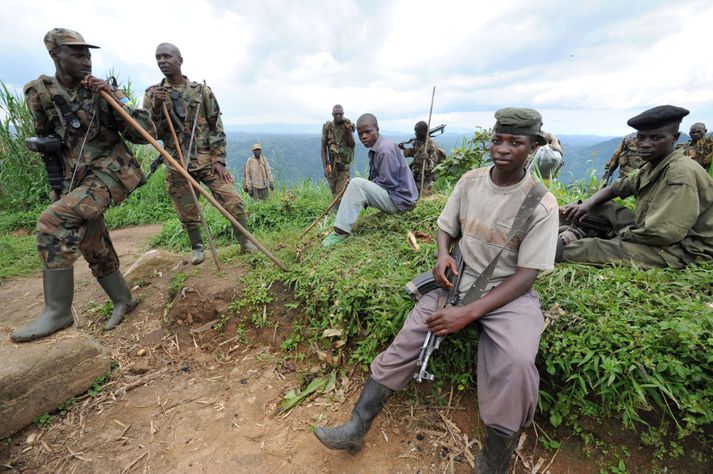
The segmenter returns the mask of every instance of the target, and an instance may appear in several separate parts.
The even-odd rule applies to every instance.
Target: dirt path
[[[155,251],[126,277],[142,302],[126,321],[112,332],[103,333],[97,308],[107,300],[82,259],[76,267],[75,305],[81,330],[91,333],[107,347],[117,364],[107,385],[77,398],[64,416],[58,416],[44,428],[30,426],[0,445],[0,471],[14,472],[127,473],[209,472],[360,473],[473,472],[470,462],[478,447],[479,424],[473,391],[449,397],[451,409],[427,407],[410,392],[394,398],[374,423],[362,452],[354,456],[325,449],[310,432],[315,425],[333,425],[347,419],[365,376],[359,371],[338,370],[336,389],[309,401],[282,415],[275,412],[286,391],[302,386],[320,373],[320,364],[309,347],[300,352],[286,353],[279,348],[291,331],[300,309],[285,309],[291,295],[281,287],[271,289],[279,297],[265,312],[271,323],[260,329],[248,323],[251,314],[235,314],[230,304],[239,298],[244,265],[234,261],[223,263],[223,273],[217,276],[209,260],[199,267],[191,266],[183,255]],[[537,441],[543,434],[534,428],[528,429],[515,472],[598,473],[603,464],[599,457],[585,458],[577,442],[564,441],[558,453],[542,449]],[[38,311],[42,301],[42,283],[39,275],[7,281],[0,289],[0,318],[19,312]],[[111,232],[125,272],[147,251],[150,238],[160,230],[159,224]]]
[[[313,362],[287,361],[279,346],[291,326],[290,322],[260,331],[248,329],[245,335],[250,343],[236,341],[234,322],[222,334],[204,326],[229,311],[228,304],[238,296],[241,268],[228,263],[222,276],[216,277],[209,261],[197,268],[187,264],[186,256],[162,253],[127,279],[144,301],[115,332],[100,333],[101,318],[94,309],[107,300],[82,259],[75,268],[75,301],[80,329],[95,335],[110,351],[117,364],[109,383],[95,398],[85,395],[77,400],[66,416],[57,416],[48,428],[28,427],[0,449],[0,470],[27,472],[346,472],[443,472],[450,453],[433,449],[438,437],[448,433],[432,431],[425,410],[407,408],[405,398],[381,417],[369,434],[364,451],[357,456],[331,452],[320,445],[309,429],[318,422],[327,424],[344,421],[358,394],[362,375],[340,385],[340,390],[301,406],[286,414],[276,415],[277,406],[288,389],[299,388],[301,378],[311,376]],[[42,300],[42,283],[40,275],[7,281],[0,289],[0,318],[15,312],[40,311]],[[148,249],[149,239],[161,229],[156,225],[111,232],[125,271]],[[168,312],[166,302],[171,278],[179,272],[188,275],[184,290],[175,297]],[[465,455],[452,462],[455,472],[470,472]]]

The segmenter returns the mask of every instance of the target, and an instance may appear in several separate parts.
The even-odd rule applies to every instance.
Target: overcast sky
[[[280,123],[313,125],[317,134],[335,102],[343,104],[347,116],[355,120],[361,113],[372,112],[379,118],[381,130],[410,131],[416,121],[427,119],[432,87],[436,86],[433,123],[447,123],[451,129],[472,129],[474,125],[493,126],[493,111],[504,106],[526,106],[538,109],[544,117],[544,129],[559,134],[623,135],[631,132],[625,121],[648,107],[668,103],[688,108],[692,114],[683,121],[685,131],[694,121],[704,121],[713,129],[713,63],[710,52],[713,23],[713,1],[541,1],[509,0],[487,1],[374,1],[199,0],[94,2],[34,0],[22,2],[2,0],[0,79],[20,91],[26,81],[55,70],[41,39],[52,26],[78,30],[88,42],[102,47],[93,51],[94,74],[102,78],[112,69],[140,90],[162,79],[153,56],[158,42],[172,42],[180,48],[184,59],[183,72],[193,80],[206,81],[218,96],[226,128]]]

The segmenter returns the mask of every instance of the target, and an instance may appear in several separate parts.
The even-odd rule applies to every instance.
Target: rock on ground
[[[0,320],[0,439],[10,436],[32,422],[38,416],[56,409],[60,404],[90,388],[96,378],[105,374],[110,370],[111,362],[110,356],[101,344],[91,337],[73,328],[61,331],[55,335],[35,342],[16,344],[10,340],[11,331],[30,322],[41,311],[41,306],[27,312],[13,315]]]

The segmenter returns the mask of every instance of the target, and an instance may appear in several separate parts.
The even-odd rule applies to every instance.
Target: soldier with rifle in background
[[[42,268],[45,306],[41,314],[31,324],[14,332],[10,338],[15,342],[24,342],[50,335],[73,324],[72,306],[74,285],[73,266],[80,254],[86,259],[94,275],[113,303],[113,311],[104,328],[113,329],[137,305],[119,269],[119,260],[102,215],[111,204],[118,204],[146,180],[139,164],[126,145],[124,139],[137,143],[147,143],[99,94],[104,92],[116,98],[127,112],[151,135],[155,135],[155,128],[147,112],[127,106],[124,95],[93,75],[90,48],[99,48],[87,43],[78,32],[62,28],[54,28],[45,35],[44,42],[57,71],[53,76],[43,75],[25,85],[24,92],[37,136],[26,139],[27,148],[42,154],[53,195],[52,204],[39,216],[37,226],[37,245]]]
[[[412,157],[413,159],[409,166],[412,172],[420,196],[430,191],[431,185],[435,178],[435,174],[433,170],[440,161],[441,157],[446,155],[437,146],[433,139],[428,139],[428,144],[426,147],[426,133],[432,138],[438,131],[443,132],[445,124],[428,131],[428,124],[424,121],[419,121],[414,127],[416,138],[398,144],[405,157]],[[411,144],[411,147],[406,148],[406,144]]]
[[[605,165],[605,172],[602,178],[605,187],[612,178],[615,171],[619,167],[619,177],[622,178],[627,176],[632,171],[640,168],[645,162],[644,160],[639,157],[635,138],[637,134],[631,134],[623,138],[621,142],[616,149],[610,159]]]
[[[321,150],[321,155],[325,177],[328,181],[333,198],[341,192],[349,179],[350,165],[354,157],[355,141],[354,136],[355,128],[353,123],[348,119],[344,117],[344,111],[341,105],[335,104],[332,112],[333,120],[325,122],[322,129]]]
[[[424,341],[429,335],[439,337],[457,332],[476,320],[482,328],[477,357],[477,377],[479,412],[486,426],[486,438],[476,460],[476,473],[505,473],[518,442],[520,430],[532,422],[537,407],[539,379],[535,361],[544,322],[537,294],[532,287],[539,270],[553,269],[558,227],[557,202],[552,194],[525,170],[528,154],[547,141],[540,132],[541,116],[536,110],[508,108],[497,111],[490,151],[494,166],[469,171],[459,180],[438,220],[438,256],[433,275],[439,287],[424,294],[408,315],[403,326],[390,346],[376,357],[371,366],[371,374],[354,407],[349,421],[336,428],[317,427],[313,434],[328,448],[358,452],[373,421],[395,391],[403,389],[414,377]],[[448,307],[445,295],[453,285],[446,274],[458,273],[461,279],[457,290],[462,304]],[[449,253],[452,244],[459,238],[457,245],[463,257],[465,267],[458,271],[456,261]]]
[[[178,48],[170,43],[158,44],[155,55],[157,65],[165,77],[161,82],[148,88],[144,97],[144,109],[151,111],[151,117],[156,125],[158,136],[164,143],[165,148],[174,158],[178,158],[178,146],[189,163],[183,163],[193,178],[207,186],[216,199],[242,226],[246,227],[244,208],[232,176],[226,166],[226,138],[223,127],[220,110],[216,97],[208,86],[190,80],[182,74],[183,59]],[[181,222],[189,237],[192,249],[192,264],[198,264],[204,261],[204,247],[200,229],[201,221],[197,200],[192,195],[190,186],[176,170],[169,168],[166,174],[166,187]],[[242,251],[251,253],[258,250],[238,229],[234,229]],[[168,122],[162,110],[165,103],[180,143],[174,143]]]

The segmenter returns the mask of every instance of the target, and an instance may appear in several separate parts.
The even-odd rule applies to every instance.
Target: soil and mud
[[[150,238],[161,229],[156,225],[115,231],[111,234],[125,271],[141,258],[126,277],[142,303],[114,332],[102,333],[101,305],[107,300],[82,259],[75,267],[75,305],[80,329],[93,335],[111,352],[115,367],[106,384],[76,398],[66,411],[41,427],[31,425],[0,445],[0,472],[62,472],[75,473],[184,472],[229,473],[239,472],[330,473],[375,472],[393,473],[432,472],[473,472],[472,461],[482,435],[473,392],[445,394],[447,404],[437,407],[420,395],[428,392],[426,387],[394,398],[374,424],[361,453],[354,455],[325,449],[310,432],[315,425],[333,425],[347,419],[365,376],[358,368],[339,373],[336,389],[308,400],[287,413],[277,413],[278,406],[289,389],[297,389],[319,373],[321,362],[314,349],[307,346],[288,353],[281,349],[282,342],[291,335],[293,321],[300,317],[299,308],[283,306],[292,301],[289,291],[274,284],[275,301],[263,309],[270,323],[259,328],[249,322],[252,314],[236,314],[233,302],[239,300],[241,292],[240,276],[249,270],[233,262],[223,265],[223,273],[217,274],[209,259],[197,268],[190,265],[185,255],[154,251],[144,257]],[[514,472],[596,473],[614,463],[596,451],[588,457],[578,441],[565,439],[558,450],[545,450],[539,440],[548,435],[534,426],[525,432]],[[0,318],[17,311],[39,311],[43,284],[39,275],[4,282],[0,288]],[[631,446],[626,463],[630,472],[650,472],[649,456]],[[668,472],[692,472],[676,466]]]

